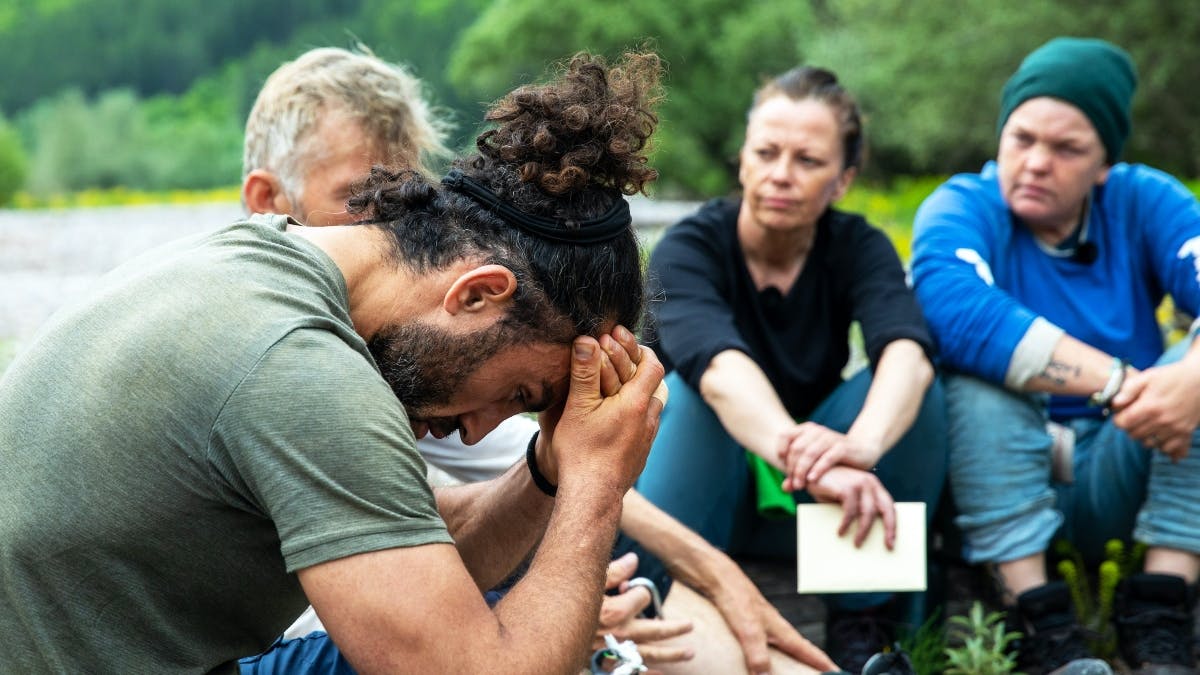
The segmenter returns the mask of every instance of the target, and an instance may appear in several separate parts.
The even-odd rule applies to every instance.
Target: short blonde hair
[[[354,51],[338,48],[315,48],[280,67],[269,76],[258,96],[247,120],[244,140],[243,179],[254,169],[269,170],[278,176],[289,198],[295,199],[304,192],[303,177],[320,150],[315,144],[313,131],[323,115],[343,114],[348,121],[359,124],[373,146],[390,164],[406,167],[430,175],[429,160],[451,155],[444,143],[450,125],[439,117],[423,96],[421,82],[400,65],[385,62],[360,45]]]

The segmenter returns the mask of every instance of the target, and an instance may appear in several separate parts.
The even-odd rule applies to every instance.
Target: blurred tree
[[[464,33],[452,56],[449,68],[450,80],[468,95],[495,99],[513,86],[542,74],[548,62],[559,60],[581,49],[616,57],[624,49],[647,46],[658,52],[668,65],[668,97],[660,109],[661,121],[654,164],[663,171],[660,193],[708,196],[726,193],[736,183],[735,158],[742,139],[743,119],[752,93],[762,78],[788,69],[798,63],[800,38],[813,24],[808,4],[791,0],[762,0],[752,3],[729,0],[620,0],[603,3],[580,3],[567,0],[495,0]]]
[[[27,158],[16,130],[7,124],[4,118],[0,115],[0,207],[7,205],[12,199],[16,192],[24,186],[27,170]]]
[[[1200,89],[1200,70],[1194,66],[1200,56],[1200,17],[1189,0],[1140,1],[1076,0],[1015,5],[978,0],[945,3],[938,0],[842,0],[820,15],[820,28],[804,46],[810,61],[833,68],[859,98],[869,116],[868,127],[875,175],[972,171],[996,153],[996,119],[1001,88],[1026,54],[1057,34],[1103,37],[1129,50],[1138,66],[1141,80],[1134,107],[1134,130],[1125,156],[1187,176],[1200,175],[1200,129],[1190,122],[1200,118],[1200,100],[1191,93]]]
[[[72,85],[88,96],[110,88],[127,87],[142,95],[183,91],[197,78],[228,60],[250,52],[258,43],[281,44],[287,42],[297,29],[319,21],[356,14],[363,0],[209,0],[199,3],[152,0],[6,0],[19,6],[16,12],[0,10],[0,72],[5,73],[6,87],[0,87],[0,107],[16,111]]]
[[[240,174],[242,121],[232,114],[233,102],[210,91],[211,87],[202,87],[182,98],[161,96],[144,102],[129,90],[110,90],[91,102],[78,90],[69,90],[56,97],[44,100],[21,116],[21,126],[34,141],[28,187],[33,194],[44,195],[90,188],[125,187],[139,189],[206,188],[234,184]]]

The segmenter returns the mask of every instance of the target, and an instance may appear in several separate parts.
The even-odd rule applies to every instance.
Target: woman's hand
[[[711,601],[741,646],[748,674],[770,672],[771,662],[769,648],[773,647],[801,663],[823,672],[837,670],[836,666],[825,653],[799,633],[762,594],[741,568],[731,560],[725,558],[726,568],[710,592]]]
[[[873,468],[883,453],[883,449],[813,422],[805,422],[789,429],[779,437],[778,457],[784,466],[785,478],[783,484],[784,491],[805,490],[810,483],[819,481],[828,470],[840,465],[866,470]]]
[[[845,466],[835,466],[823,474],[819,480],[808,483],[808,491],[818,502],[842,504],[843,518],[838,529],[838,536],[844,536],[854,522],[858,524],[854,542],[856,547],[864,542],[876,518],[883,522],[885,544],[889,550],[894,548],[896,529],[895,501],[873,473]]]

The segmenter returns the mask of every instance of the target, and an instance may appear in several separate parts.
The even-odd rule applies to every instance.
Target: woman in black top
[[[671,401],[637,490],[719,547],[731,552],[795,556],[794,499],[842,504],[843,528],[860,543],[877,518],[890,546],[895,536],[894,500],[924,502],[932,515],[945,475],[944,411],[929,356],[933,345],[895,250],[884,234],[859,216],[833,210],[830,205],[846,192],[861,162],[863,139],[858,107],[829,71],[802,66],[774,79],[756,93],[740,155],[741,200],[715,200],[669,230],[651,256],[650,279],[660,287],[651,294],[655,348],[670,370]],[[888,594],[853,594],[834,599],[827,639],[831,656],[844,668],[857,673],[867,655],[890,642],[891,634],[879,635]],[[842,372],[849,358],[848,329],[857,320],[871,368],[843,382]],[[772,520],[760,511],[771,510],[772,491],[776,506],[793,517]],[[841,633],[866,638],[863,645],[847,644]],[[871,631],[863,631],[863,617],[874,619]]]

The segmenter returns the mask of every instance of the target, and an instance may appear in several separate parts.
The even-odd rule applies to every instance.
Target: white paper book
[[[922,591],[926,589],[926,539],[925,504],[920,502],[895,503],[897,522],[895,548],[890,551],[885,547],[882,523],[877,519],[861,548],[854,548],[854,537],[858,523],[853,523],[845,536],[839,537],[836,532],[842,518],[841,506],[833,504],[797,504],[797,542],[798,593],[817,593],[891,591]]]

